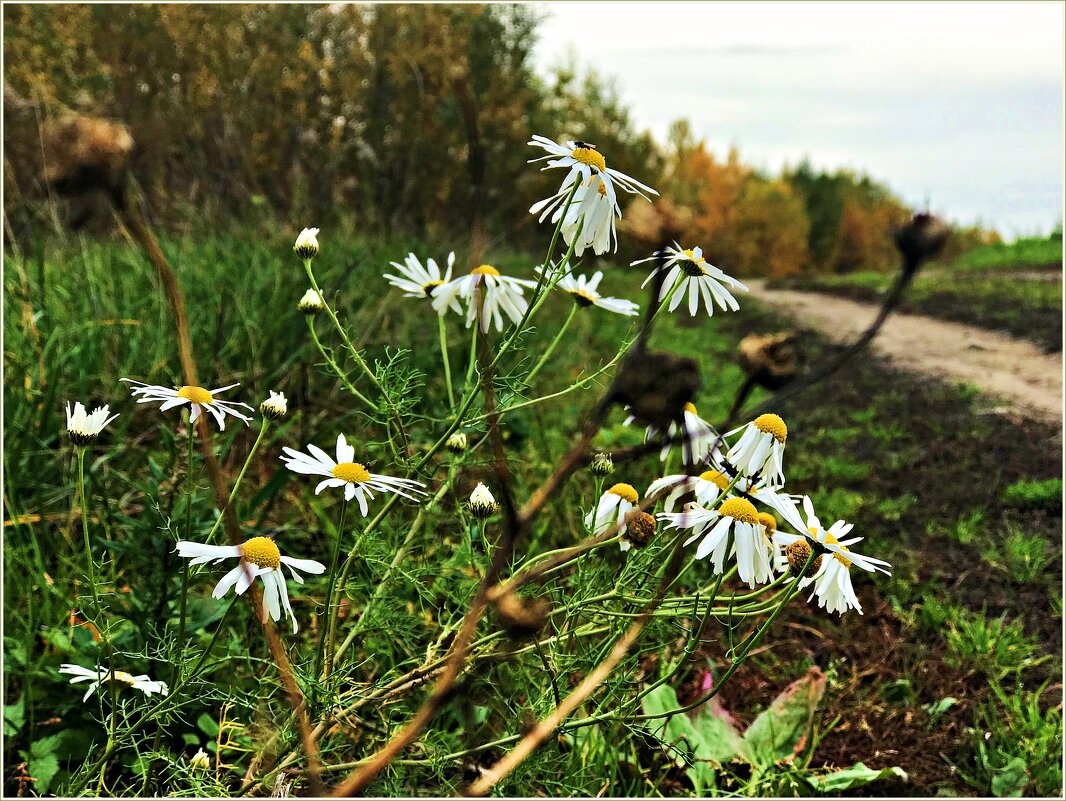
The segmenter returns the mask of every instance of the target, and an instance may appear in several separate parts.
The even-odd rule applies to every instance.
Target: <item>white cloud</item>
[[[918,205],[929,197],[936,208],[965,223],[979,219],[1012,233],[1046,229],[1062,218],[1064,6],[1051,3],[550,3],[536,57],[542,71],[572,48],[581,62],[613,77],[638,122],[662,137],[671,121],[685,116],[718,152],[735,143],[748,161],[775,168],[807,156],[820,167],[846,166],[866,170]]]

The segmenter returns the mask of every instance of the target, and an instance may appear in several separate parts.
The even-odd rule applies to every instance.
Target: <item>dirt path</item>
[[[904,369],[971,384],[1004,402],[1008,410],[1026,416],[1057,423],[1062,422],[1063,353],[1046,354],[1031,343],[973,326],[916,315],[893,313],[872,344],[874,350]],[[835,342],[851,341],[871,323],[877,311],[875,306],[819,293],[766,288],[763,281],[750,281],[751,295],[759,300],[780,308],[803,326],[815,328]]]

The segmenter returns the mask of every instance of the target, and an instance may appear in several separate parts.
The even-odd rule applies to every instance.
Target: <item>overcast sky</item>
[[[744,161],[774,171],[807,155],[817,167],[853,167],[887,183],[911,205],[925,205],[962,223],[983,222],[1009,236],[1046,231],[1062,219],[1064,161],[1063,156],[1064,6],[1060,3],[799,3],[567,2],[542,4],[546,15],[535,59],[542,71],[574,51],[580,63],[613,78],[636,121],[664,141],[669,122],[684,116],[717,154],[736,144]]]

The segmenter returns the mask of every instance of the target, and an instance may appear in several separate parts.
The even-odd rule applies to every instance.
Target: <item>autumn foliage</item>
[[[8,5],[3,10],[6,81],[33,109],[10,115],[5,131],[5,211],[16,230],[29,231],[51,217],[38,126],[73,112],[122,120],[136,142],[130,167],[150,211],[160,225],[287,218],[344,226],[372,235],[397,232],[449,242],[522,247],[535,235],[528,204],[553,188],[552,178],[527,170],[527,140],[533,130],[594,142],[615,168],[645,177],[674,202],[685,223],[680,235],[702,247],[723,268],[742,275],[786,276],[808,271],[895,268],[890,228],[910,213],[886,188],[852,172],[819,173],[805,163],[771,177],[743,163],[736,149],[719,158],[679,120],[664,145],[636,126],[611,83],[568,62],[555,67],[546,78],[534,72],[531,59],[541,12],[528,5],[337,5]]]

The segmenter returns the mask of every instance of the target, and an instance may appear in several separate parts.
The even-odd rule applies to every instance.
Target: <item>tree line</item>
[[[527,166],[530,133],[592,141],[616,167],[659,189],[682,220],[684,235],[724,266],[747,276],[894,267],[891,228],[912,212],[884,186],[851,171],[821,172],[804,163],[772,176],[745,165],[735,151],[720,159],[679,120],[663,144],[638,127],[610,81],[571,62],[558,65],[542,78],[531,65],[541,11],[526,5],[85,5],[6,5],[4,9],[5,82],[32,105],[33,113],[4,128],[5,210],[9,224],[32,227],[46,218],[50,194],[42,179],[47,167],[35,129],[43,120],[75,112],[115,118],[128,126],[135,142],[128,165],[157,224],[168,226],[283,217],[375,235],[400,233],[448,243],[474,239],[492,246],[522,247],[534,237],[529,204],[555,189],[553,178]],[[972,229],[956,232],[955,249],[986,240],[994,234]]]

